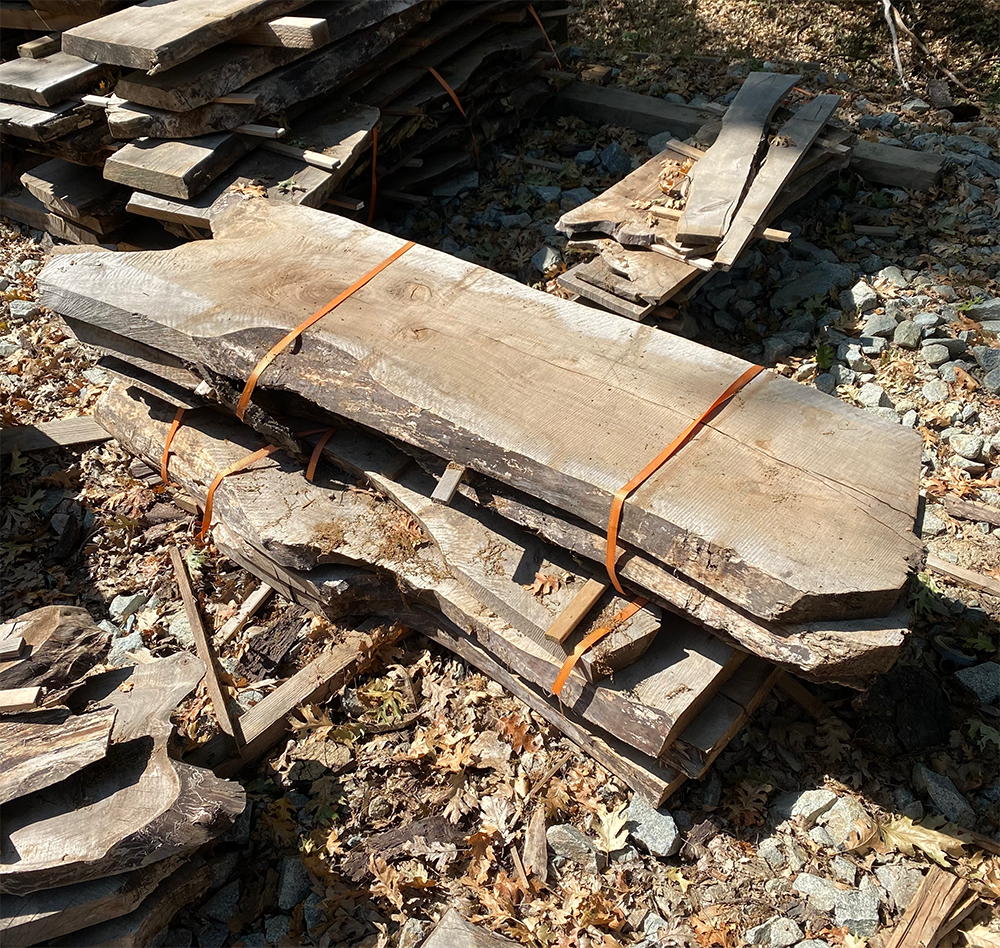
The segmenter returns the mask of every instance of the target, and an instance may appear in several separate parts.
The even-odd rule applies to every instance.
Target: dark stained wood
[[[60,51],[61,45],[61,36],[57,33],[53,35],[45,35],[27,41],[17,47],[19,58],[37,59],[46,57]]]
[[[305,335],[301,350],[264,374],[262,392],[279,379],[319,405],[542,497],[603,528],[612,493],[747,368],[740,359],[531,290],[454,257],[417,246]],[[913,533],[920,443],[916,435],[781,377],[764,373],[738,395],[629,501],[620,536],[627,543],[639,536],[685,574],[760,617],[806,619],[885,613],[894,603],[920,547]],[[245,199],[226,208],[213,221],[214,240],[189,244],[167,253],[131,256],[121,268],[115,256],[52,262],[39,275],[44,303],[64,315],[93,322],[234,378],[246,378],[267,346],[401,245],[397,239],[323,212]],[[359,339],[377,340],[382,356],[375,374],[359,367]],[[281,265],[300,275],[298,298],[277,291],[272,272]],[[175,292],[151,299],[148,274],[184,287],[183,299]],[[527,419],[498,409],[513,399],[545,407]],[[339,251],[356,262],[334,274],[320,263]],[[819,552],[816,523],[844,540]],[[419,424],[413,424],[407,400],[422,407]],[[487,332],[477,307],[487,305],[492,315]],[[197,338],[183,332],[199,312]],[[568,453],[552,457],[551,446],[562,443]],[[569,345],[574,366],[562,368]],[[341,336],[350,325],[350,352]],[[457,319],[469,329],[456,335]],[[739,517],[730,507],[739,496]],[[500,341],[519,338],[517,348]]]
[[[0,215],[46,232],[55,237],[75,243],[95,245],[106,244],[113,247],[113,242],[121,233],[120,229],[109,234],[99,234],[73,221],[48,211],[42,203],[23,187],[18,185],[0,195]]]

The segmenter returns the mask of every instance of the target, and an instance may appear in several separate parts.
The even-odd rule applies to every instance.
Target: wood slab
[[[445,254],[417,246],[306,334],[295,357],[285,355],[263,376],[260,392],[281,384],[329,410],[528,492],[602,528],[613,493],[748,368],[746,362],[682,339],[544,294]],[[776,375],[761,374],[633,496],[626,507],[620,539],[656,550],[660,560],[755,615],[785,621],[888,613],[919,554],[914,534],[920,442],[916,434]],[[54,260],[39,275],[43,303],[56,311],[120,333],[231,378],[245,378],[272,342],[401,246],[398,239],[332,214],[241,197],[213,220],[214,238],[160,253]],[[510,414],[510,402],[539,406],[537,412]]]
[[[65,418],[36,425],[29,425],[0,429],[0,455],[10,454],[14,451],[26,452],[56,447],[72,446],[108,440],[109,435],[90,415],[77,418]]]
[[[0,64],[0,97],[18,102],[47,106],[54,106],[63,102],[72,94],[93,89],[107,71],[98,65],[63,52],[55,52],[43,58],[19,58]]]
[[[52,35],[44,35],[30,40],[18,46],[18,56],[22,58],[35,59],[43,58],[59,51],[61,47],[61,38],[59,33]]]
[[[201,0],[172,0],[168,3],[148,0],[64,32],[62,39],[63,51],[96,63],[106,63],[158,72],[194,56],[262,22],[304,6],[308,0],[217,0],[208,6]]]
[[[113,243],[120,233],[120,229],[111,233],[99,234],[82,225],[59,214],[49,212],[41,202],[26,189],[18,185],[0,195],[0,214],[10,219],[48,233],[54,237],[74,243],[95,245]]]
[[[84,227],[103,235],[114,231],[128,221],[125,207],[128,197],[127,190],[105,179],[99,169],[79,165],[59,159],[52,159],[21,175],[21,184],[50,211],[72,220]]]
[[[5,805],[15,799],[29,795],[52,785],[105,756],[116,711],[112,709],[81,715],[71,715],[65,710],[58,709],[3,717],[0,721],[0,754],[5,764],[0,778],[0,804]]]
[[[9,2],[5,0],[0,7],[0,28],[5,30],[58,31],[65,30],[93,20],[94,14],[89,12],[50,12],[37,9],[27,2]]]
[[[313,50],[330,42],[331,37],[328,20],[324,17],[306,16],[285,16],[254,27],[236,37],[236,42],[245,44],[269,47],[281,47]]]
[[[801,77],[774,73],[751,73],[744,81],[736,97],[726,112],[718,138],[690,173],[691,186],[684,212],[677,226],[677,240],[688,245],[718,244],[725,235],[752,179],[757,154],[771,118],[781,101]]]
[[[4,134],[37,142],[47,142],[94,123],[104,111],[92,106],[79,104],[71,100],[51,107],[33,106],[9,102],[0,102],[0,129]]]

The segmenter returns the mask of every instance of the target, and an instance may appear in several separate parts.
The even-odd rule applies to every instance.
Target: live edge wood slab
[[[303,335],[297,351],[280,356],[261,378],[260,390],[293,391],[316,405],[529,493],[602,528],[614,493],[749,367],[745,361],[669,334],[545,294],[444,253],[416,245]],[[914,534],[921,441],[915,433],[775,374],[762,373],[695,434],[682,450],[630,496],[619,536],[754,616],[785,621],[884,615],[891,609],[922,550]],[[159,252],[70,256],[49,262],[38,278],[43,304],[66,316],[142,343],[241,386],[263,354],[281,337],[400,247],[399,239],[335,215],[233,195],[212,220],[214,238]]]

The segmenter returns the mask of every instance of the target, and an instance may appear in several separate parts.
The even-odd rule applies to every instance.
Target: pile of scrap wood
[[[879,150],[867,142],[854,143],[850,132],[831,123],[841,97],[832,94],[809,96],[794,86],[801,76],[752,72],[721,119],[707,122],[686,142],[670,140],[663,151],[602,194],[564,214],[556,226],[570,237],[569,248],[596,252],[596,256],[558,276],[561,287],[619,315],[641,320],[681,293],[689,296],[716,271],[729,270],[756,238],[787,241],[789,234],[769,227],[788,208],[852,163],[856,147]],[[940,173],[941,161],[935,161],[910,186],[929,186]],[[633,101],[643,97],[629,95],[619,106],[624,118],[645,107]],[[665,127],[684,127],[687,116],[655,115]],[[877,178],[883,173],[868,157],[859,169]],[[792,112],[781,105],[788,95],[800,100]],[[563,92],[572,106],[574,91]],[[904,149],[888,149],[902,158]]]
[[[119,378],[101,402],[97,418],[122,444],[196,499],[220,549],[289,597],[332,618],[374,616],[418,628],[500,682],[657,804],[687,777],[699,778],[784,671],[860,687],[893,665],[907,624],[897,600],[922,551],[915,534],[921,444],[918,435],[807,387],[671,334],[534,290],[475,265],[323,212],[231,193],[211,210],[212,239],[143,253],[72,253],[54,258],[37,277],[42,303],[64,317],[80,339],[101,348]],[[255,707],[241,722],[248,745],[276,723]],[[683,445],[637,487],[629,480],[675,438]],[[608,527],[616,496],[626,496],[618,526]],[[299,701],[318,679],[284,694]]]
[[[550,36],[560,32],[565,14],[552,15],[550,0],[530,6],[523,0],[315,0],[227,0],[206,6],[203,0],[150,0],[137,4],[79,4],[94,15],[121,7],[69,29],[40,49],[37,40],[20,45],[21,56],[0,64],[0,127],[4,148],[4,179],[24,182],[0,197],[0,214],[69,241],[128,249],[169,245],[172,238],[207,237],[210,206],[227,190],[255,190],[278,202],[359,212],[378,195],[419,202],[419,192],[478,163],[479,149],[547,101],[551,89],[543,74],[557,58]],[[169,234],[135,216],[160,221]],[[6,29],[10,20],[6,4],[0,12]]]
[[[0,667],[0,751],[4,764],[0,780],[0,800],[4,813],[4,832],[0,848],[0,941],[10,948],[44,943],[79,947],[147,944],[183,906],[201,897],[235,868],[233,858],[226,860],[220,838],[246,809],[243,787],[171,755],[172,715],[180,702],[199,685],[206,668],[198,658],[185,652],[120,669],[96,669],[106,637],[83,608],[48,605],[3,626],[4,660]]]

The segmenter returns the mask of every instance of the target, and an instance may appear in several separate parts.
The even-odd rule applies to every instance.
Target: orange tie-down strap
[[[246,469],[256,462],[266,457],[279,449],[277,445],[269,444],[234,462],[220,471],[213,480],[207,492],[201,528],[198,538],[199,542],[204,540],[210,528],[213,509],[214,493],[225,477]]]
[[[540,18],[533,5],[529,4],[527,8],[535,20],[550,50],[555,58],[557,66],[560,71],[564,71],[563,67],[560,60]]]
[[[239,419],[243,420],[253,391],[261,374],[273,362],[276,357],[307,329],[350,297],[378,274],[415,245],[414,241],[407,241],[404,245],[351,285],[336,297],[289,332],[262,357],[250,375],[238,402],[236,414]]]
[[[719,409],[763,370],[763,366],[754,365],[733,382],[701,415],[690,423],[684,430],[637,474],[617,491],[612,502],[608,522],[606,552],[606,568],[612,584],[619,593],[624,593],[616,572],[617,542],[622,512],[625,500],[691,438],[696,431]]]
[[[478,143],[471,126],[471,122],[468,117],[455,91],[434,67],[428,67],[428,70],[441,85],[450,97],[461,114],[469,124],[470,135],[472,142],[476,162],[478,167],[479,161]]]
[[[311,454],[305,474],[307,481],[312,482],[314,479],[315,472],[322,453],[323,449],[329,440],[337,430],[335,426],[323,430],[323,434],[317,442]]]
[[[559,696],[569,675],[579,660],[586,652],[590,648],[635,615],[649,600],[644,597],[637,597],[627,606],[614,616],[608,624],[593,631],[580,641],[571,654],[567,657],[556,678],[552,688],[553,694]]]
[[[168,463],[171,445],[173,440],[180,425],[186,409],[183,407],[178,407],[168,432],[161,460],[161,480],[164,487],[169,486],[168,471]]]

